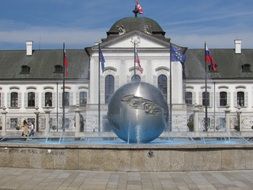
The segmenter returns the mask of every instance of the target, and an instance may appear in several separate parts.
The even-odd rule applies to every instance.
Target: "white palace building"
[[[108,103],[112,94],[123,85],[131,81],[134,74],[134,47],[133,40],[138,41],[137,45],[138,53],[143,72],[136,70],[140,80],[151,84],[160,89],[169,104],[171,92],[172,98],[172,122],[171,131],[185,133],[192,131],[196,133],[204,131],[204,116],[203,96],[205,89],[204,49],[187,49],[185,63],[175,62],[170,63],[170,48],[171,39],[165,36],[165,32],[157,22],[149,18],[143,17],[128,17],[119,20],[113,24],[107,33],[107,37],[101,41],[101,47],[105,60],[105,71],[100,73],[101,120],[102,126],[101,131],[110,131],[106,116]],[[62,129],[62,91],[63,85],[62,81],[63,71],[63,50],[56,49],[44,50],[33,49],[33,42],[26,42],[26,50],[0,50],[0,126],[1,136],[21,133],[17,129],[25,119],[33,122],[36,127],[37,134],[60,133]],[[218,65],[218,72],[208,71],[208,133],[215,132],[237,132],[244,135],[249,135],[253,130],[253,49],[242,49],[242,40],[235,40],[235,47],[231,49],[211,49],[212,54]],[[69,68],[65,86],[66,98],[65,102],[66,110],[66,118],[65,123],[66,133],[77,135],[99,131],[98,130],[98,44],[94,46],[82,49],[67,49],[67,56]]]

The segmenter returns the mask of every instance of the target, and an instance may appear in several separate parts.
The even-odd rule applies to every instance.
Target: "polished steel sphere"
[[[168,115],[168,107],[166,101],[161,93],[159,89],[147,83],[141,82],[132,82],[123,86],[116,91],[112,97],[108,106],[108,119],[111,125],[113,130],[118,137],[129,143],[146,143],[151,141],[157,138],[164,130],[167,125]]]

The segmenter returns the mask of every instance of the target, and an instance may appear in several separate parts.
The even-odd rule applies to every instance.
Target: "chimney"
[[[242,40],[238,39],[236,39],[235,41],[234,39],[235,47],[235,53],[237,54],[241,54],[241,52]]]
[[[26,54],[27,56],[31,56],[33,52],[33,48],[32,45],[33,45],[33,41],[27,41],[26,44]]]

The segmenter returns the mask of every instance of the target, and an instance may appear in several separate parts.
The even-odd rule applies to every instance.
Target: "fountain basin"
[[[63,143],[59,144],[47,143],[36,143],[35,140],[25,141],[20,139],[22,142],[16,142],[6,141],[0,143],[0,167],[12,167],[35,168],[54,169],[87,170],[116,171],[183,171],[222,170],[240,170],[253,169],[253,143],[238,142],[237,144],[202,144],[198,143],[188,144],[181,143],[175,144],[128,144],[124,143],[118,144],[110,144],[78,143]]]

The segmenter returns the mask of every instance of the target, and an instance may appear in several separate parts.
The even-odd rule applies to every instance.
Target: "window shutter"
[[[1,93],[1,103],[0,107],[5,107],[5,106],[4,99],[5,101],[4,97],[4,93]]]
[[[234,107],[237,107],[237,92],[235,92],[233,93],[234,97]]]
[[[38,107],[39,105],[39,96],[37,92],[35,94],[35,107]]]
[[[28,93],[26,91],[24,94],[24,107],[27,108],[28,106]],[[18,99],[20,99],[20,96],[18,94]],[[19,105],[18,107],[20,107]]]
[[[199,92],[199,105],[203,105],[202,102],[203,104],[202,99],[203,99],[202,96],[202,92]]]
[[[69,106],[74,105],[73,102],[73,92],[69,92],[70,96],[69,105],[71,105]]]
[[[57,102],[57,98],[56,95],[58,94],[53,92],[52,95],[52,106],[55,107],[56,107],[57,103],[56,100]]]
[[[215,105],[216,107],[220,107],[221,106],[220,103],[220,92],[216,92],[215,95]]]
[[[22,106],[22,95],[19,91],[18,96],[18,107],[21,108]],[[27,97],[26,100],[27,102]],[[27,93],[26,92],[26,94],[27,94]]]
[[[209,100],[210,104],[209,107],[214,107],[214,93],[213,92],[209,92],[209,97],[210,95],[209,99],[211,100]]]
[[[248,92],[244,92],[245,94],[245,105],[243,106],[248,107]]]
[[[229,92],[227,92],[227,105],[230,106],[231,104],[231,93]]]
[[[10,93],[7,93],[7,107],[9,108],[11,106]]]
[[[192,103],[193,105],[197,104],[196,99],[196,92],[193,92],[192,90]]]
[[[41,103],[42,107],[43,107],[47,106],[45,104],[45,93],[44,91],[41,95]]]
[[[62,107],[62,93],[58,93],[59,101],[58,103],[59,107]]]
[[[77,91],[76,94],[76,105],[79,105],[80,107],[80,91]]]

